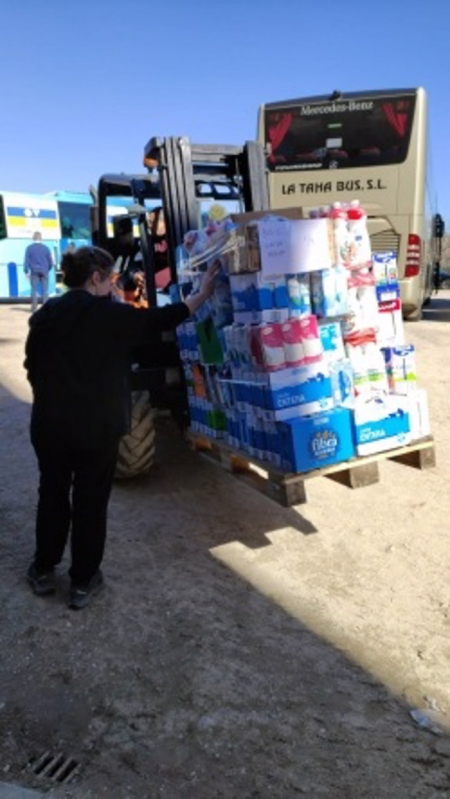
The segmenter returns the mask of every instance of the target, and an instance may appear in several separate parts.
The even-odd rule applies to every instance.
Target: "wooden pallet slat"
[[[416,448],[412,447],[409,451],[400,452],[392,456],[392,460],[421,470],[436,467],[436,460],[435,447],[430,445],[429,439],[417,444]]]
[[[377,462],[363,464],[352,464],[351,467],[347,468],[324,475],[328,478],[353,489],[365,487],[379,482],[379,468]]]
[[[434,439],[430,436],[406,446],[343,462],[308,472],[296,474],[283,472],[275,469],[270,465],[233,449],[223,442],[190,432],[188,438],[194,450],[220,465],[244,483],[251,486],[285,507],[306,503],[306,482],[317,477],[325,477],[353,489],[369,486],[379,481],[379,463],[383,460],[389,460],[418,469],[427,469],[436,466]]]

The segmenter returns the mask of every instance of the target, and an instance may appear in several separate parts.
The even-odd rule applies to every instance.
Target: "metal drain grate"
[[[62,753],[57,754],[47,751],[37,759],[30,761],[28,767],[34,774],[40,778],[46,779],[59,784],[66,784],[75,777],[80,768],[79,763],[71,756],[68,757]]]

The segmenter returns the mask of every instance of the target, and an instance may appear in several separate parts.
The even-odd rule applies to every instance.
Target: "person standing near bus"
[[[28,246],[25,253],[24,272],[29,276],[31,287],[32,309],[32,313],[36,312],[38,305],[38,289],[41,288],[42,294],[42,302],[45,303],[48,298],[48,279],[49,273],[53,266],[53,260],[50,250],[42,241],[41,232],[37,231],[33,235],[33,243]]]
[[[33,393],[30,433],[38,461],[40,476],[36,526],[36,547],[34,559],[28,571],[28,581],[36,594],[42,596],[56,592],[55,568],[61,561],[68,537],[71,532],[71,584],[69,608],[81,610],[102,587],[103,577],[100,569],[106,538],[107,508],[116,464],[119,439],[127,430],[129,348],[149,342],[156,331],[173,330],[198,310],[212,294],[218,269],[214,265],[205,272],[200,290],[183,301],[162,307],[144,309],[111,300],[114,261],[109,253],[97,247],[83,247],[72,253],[66,251],[60,263],[68,292],[52,299],[30,319],[25,365]]]

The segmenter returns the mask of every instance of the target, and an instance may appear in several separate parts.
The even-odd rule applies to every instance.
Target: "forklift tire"
[[[120,439],[115,475],[115,479],[120,480],[130,479],[147,473],[153,465],[155,454],[155,432],[153,412],[146,390],[132,393],[131,431]]]

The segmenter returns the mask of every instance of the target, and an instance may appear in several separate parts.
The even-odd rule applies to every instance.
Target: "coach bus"
[[[270,202],[273,209],[296,205],[303,206],[306,211],[338,201],[347,202],[358,199],[367,211],[369,230],[373,252],[396,251],[404,317],[414,320],[421,319],[423,305],[431,296],[434,262],[432,222],[436,214],[427,166],[427,96],[423,88],[344,93],[336,91],[327,96],[318,96],[268,103],[259,108],[258,137],[266,148]]]
[[[90,243],[90,223],[89,210],[92,200],[88,193],[79,193],[58,191],[44,194],[38,194],[11,192],[0,192],[0,300],[18,301],[27,299],[30,294],[30,284],[24,272],[24,259],[26,247],[30,244],[34,233],[40,231],[43,242],[51,249],[55,269],[51,270],[49,277],[49,293],[55,293],[57,289],[56,277],[62,254],[70,246],[79,246]]]

